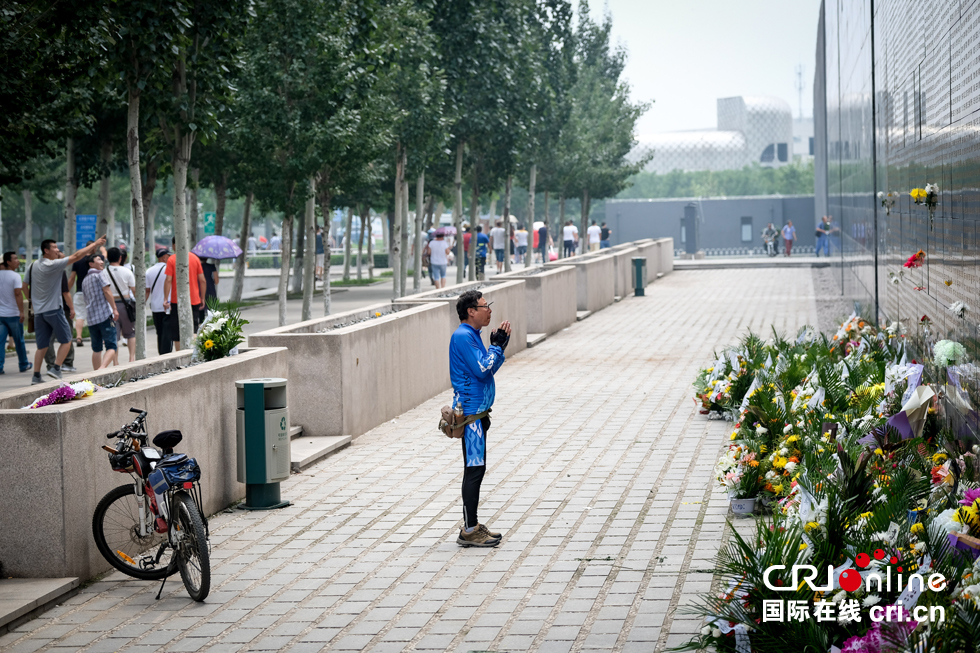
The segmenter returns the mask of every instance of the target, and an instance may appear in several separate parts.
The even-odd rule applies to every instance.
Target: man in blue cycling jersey
[[[486,526],[478,522],[477,511],[482,481],[486,470],[486,435],[490,425],[489,413],[495,398],[494,375],[504,362],[504,351],[511,335],[511,324],[506,320],[490,336],[491,347],[487,350],[481,338],[481,329],[490,325],[491,313],[490,305],[479,291],[466,291],[458,299],[455,307],[461,323],[450,339],[450,374],[454,391],[453,406],[467,417],[481,415],[480,419],[473,420],[465,427],[462,443],[464,462],[462,493],[464,523],[456,543],[462,546],[491,547],[498,545],[502,535],[488,531]]]

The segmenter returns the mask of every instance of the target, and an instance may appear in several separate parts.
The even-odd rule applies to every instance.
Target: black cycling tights
[[[466,451],[465,444],[462,440],[464,463],[464,471],[462,483],[462,495],[464,519],[464,527],[473,529],[478,523],[477,511],[480,495],[481,486],[487,466],[465,466]],[[485,438],[490,425],[489,417],[481,419]]]

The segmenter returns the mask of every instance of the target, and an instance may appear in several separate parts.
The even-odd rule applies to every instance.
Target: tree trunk
[[[306,203],[304,222],[306,235],[305,248],[305,253],[303,261],[303,297],[301,321],[311,320],[311,306],[315,285],[315,258],[316,224],[315,218],[316,186],[315,178],[311,177],[309,181],[309,196]]]
[[[227,191],[227,173],[222,173],[219,178],[218,182],[215,186],[216,208],[215,235],[223,235],[223,225],[226,207]]]
[[[98,215],[97,222],[96,239],[104,235],[107,237],[107,247],[114,247],[114,226],[110,224],[110,176],[106,174],[101,177],[98,198]],[[100,159],[107,167],[111,160],[112,148],[110,142],[102,142],[100,150]],[[113,230],[110,232],[110,225]]]
[[[25,220],[25,250],[27,254],[27,266],[29,266],[33,260],[33,232],[32,209],[32,191],[28,189],[23,189],[22,192],[24,202]]]
[[[74,142],[73,138],[68,138],[66,146],[66,180],[64,196],[64,222],[63,239],[65,243],[65,255],[71,255],[77,249],[76,236],[76,207],[77,187]]]
[[[345,223],[344,241],[343,274],[343,280],[346,282],[350,280],[351,256],[352,245],[351,238],[353,222],[354,208],[349,206]]]
[[[156,208],[153,203],[153,196],[157,180],[159,168],[159,161],[154,157],[146,162],[146,181],[142,186],[142,203],[145,221],[144,232],[149,252],[155,255],[156,246],[155,235],[155,226]]]
[[[589,251],[588,234],[588,221],[590,205],[589,193],[587,189],[583,191],[581,214],[582,213],[579,237],[579,241],[581,244],[580,252],[584,254]]]
[[[286,314],[289,271],[292,255],[292,246],[293,218],[292,214],[288,214],[284,218],[282,225],[281,265],[278,292],[279,299],[278,306],[279,311],[278,318],[278,322],[279,326],[286,326]]]
[[[565,198],[563,193],[561,193],[559,201],[559,223],[556,232],[556,237],[558,244],[559,258],[565,258],[564,235],[563,231],[566,220],[565,219]]]
[[[401,147],[399,144],[396,165],[394,200],[394,217],[391,244],[389,250],[389,266],[392,270],[393,285],[392,290],[392,298],[397,300],[401,295],[400,287],[401,275],[401,248],[403,219],[401,215],[402,211],[402,198],[404,169],[401,154]]]
[[[424,170],[418,177],[416,183],[416,205],[415,218],[413,272],[413,292],[417,293],[421,291],[422,258],[422,250],[423,246],[422,241],[423,219],[425,212],[424,183]]]
[[[188,230],[185,197],[188,169],[193,141],[193,134],[182,135],[178,129],[175,139],[172,164],[174,189],[174,229],[176,266],[177,304],[180,338],[180,346],[182,350],[190,350],[193,340],[193,317],[190,290]],[[193,283],[199,283],[196,278]]]
[[[509,272],[512,270],[511,253],[511,246],[514,236],[514,231],[513,226],[510,220],[512,181],[512,176],[508,175],[506,179],[503,216],[507,237],[505,245],[504,272]]]
[[[358,281],[362,279],[362,256],[365,232],[366,224],[366,219],[362,213],[359,217],[360,223],[360,227],[358,239],[357,262],[356,261],[357,277]]]
[[[248,235],[251,228],[251,219],[250,215],[253,196],[253,192],[246,193],[243,215],[242,228],[239,237],[239,246],[242,252],[240,256],[235,259],[234,268],[234,277],[231,294],[231,302],[240,303],[242,296]]]
[[[401,217],[401,232],[399,269],[400,273],[399,290],[400,297],[404,297],[407,293],[408,253],[409,224],[408,220],[409,204],[409,188],[407,180],[407,152],[403,148],[402,169],[402,179],[401,200],[402,204]]]
[[[126,145],[127,149],[127,161],[129,169],[131,197],[131,256],[135,274],[136,302],[135,341],[136,350],[135,354],[137,361],[146,358],[146,297],[144,292],[146,276],[146,257],[144,212],[142,182],[140,167],[139,130],[139,107],[140,97],[138,92],[130,91],[129,98]]]
[[[323,269],[323,298],[324,316],[330,315],[332,310],[332,300],[330,278],[331,256],[327,242],[324,242],[325,257]],[[329,183],[329,176],[325,175],[321,184],[322,191],[319,196],[321,207],[321,213],[324,215],[325,225],[332,225],[333,221],[329,219],[332,201],[332,193]],[[327,231],[325,229],[324,241],[327,241],[326,235]]]
[[[456,283],[459,284],[463,282],[464,278],[464,256],[462,222],[462,168],[464,147],[465,143],[461,142],[457,146],[454,185],[454,199],[453,214],[454,224],[456,231],[456,257],[455,257],[457,269],[456,274]]]
[[[374,266],[374,256],[373,249],[374,243],[372,222],[370,216],[370,208],[366,207],[361,217],[367,220],[367,234],[366,234],[368,245],[367,249],[368,253],[368,276],[369,280],[373,280]]]
[[[436,218],[441,221],[441,217],[445,209],[445,203],[441,200],[434,208],[430,205],[428,221],[426,226],[426,230],[433,227],[439,228],[440,224],[436,223]]]
[[[190,207],[189,242],[191,249],[196,245],[198,238],[198,228],[200,223],[200,219],[198,203],[198,195],[200,168],[193,168],[191,172],[192,183],[190,187],[189,199]]]
[[[300,215],[296,231],[296,242],[294,268],[292,277],[293,283],[292,292],[297,294],[302,292],[304,278],[303,278],[305,243],[306,223],[305,212]]]
[[[472,184],[472,191],[470,211],[470,226],[471,232],[470,245],[468,254],[469,260],[469,269],[468,280],[473,281],[477,279],[476,272],[477,246],[478,235],[477,228],[477,224],[479,220],[479,193],[478,164],[474,164]]]
[[[524,258],[524,268],[528,267],[533,261],[533,247],[535,208],[536,164],[532,164],[530,171],[529,187],[528,210],[528,214],[526,220],[526,228],[528,232],[528,240],[527,251]]]

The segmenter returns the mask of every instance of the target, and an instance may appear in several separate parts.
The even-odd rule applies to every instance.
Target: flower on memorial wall
[[[923,250],[920,250],[908,258],[908,259],[903,265],[903,267],[908,268],[917,268],[921,267],[926,257],[926,255]]]
[[[940,340],[934,346],[934,362],[937,367],[947,367],[951,365],[955,365],[963,361],[966,356],[966,350],[964,346],[958,342],[947,340]]]
[[[969,309],[968,305],[961,301],[956,301],[948,307],[948,310],[955,315],[960,318],[964,318],[966,313]]]

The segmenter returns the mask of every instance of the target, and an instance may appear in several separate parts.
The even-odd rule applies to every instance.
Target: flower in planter
[[[946,367],[957,364],[963,361],[966,356],[966,350],[964,346],[958,342],[947,340],[941,340],[934,345],[934,362],[937,367]]]
[[[212,361],[225,357],[244,340],[243,326],[249,323],[241,317],[237,309],[223,311],[218,309],[218,303],[213,299],[209,305],[208,315],[204,323],[200,326],[196,343],[196,354],[199,361]]]
[[[955,315],[960,318],[964,318],[965,314],[969,309],[968,305],[961,301],[956,301],[951,305],[949,306],[948,310]]]
[[[908,268],[917,268],[921,267],[926,257],[926,255],[923,250],[920,250],[908,258],[908,259],[903,265],[903,267]]]

